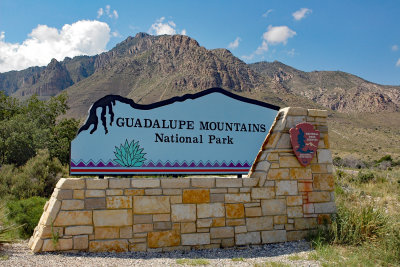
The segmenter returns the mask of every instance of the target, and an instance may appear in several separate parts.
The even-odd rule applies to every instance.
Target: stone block
[[[73,191],[75,190],[67,189],[60,189],[56,188],[51,196],[58,200],[71,199],[73,198]]]
[[[297,181],[288,181],[284,180],[282,181],[277,181],[275,182],[276,186],[276,194],[277,196],[282,195],[297,195],[298,193]]]
[[[145,189],[145,195],[161,195],[164,193],[161,191],[164,191],[160,188],[153,188],[149,189]]]
[[[180,237],[179,232],[172,230],[171,231],[167,231],[153,232],[148,233],[148,247],[151,248],[158,248],[176,246],[180,245]]]
[[[131,182],[131,186],[135,188],[156,188],[160,187],[160,179],[153,179],[145,178],[142,178],[138,179],[132,179]]]
[[[234,237],[235,233],[234,232],[234,228],[232,227],[219,227],[215,228],[210,228],[210,234],[211,238],[230,238]]]
[[[289,174],[289,169],[287,168],[282,168],[278,169],[271,169],[268,171],[267,178],[269,180],[285,180],[290,179]]]
[[[251,188],[241,188],[240,187],[239,192],[244,193],[250,193],[251,192]]]
[[[219,217],[224,217],[225,215],[225,208],[223,203],[208,203],[204,204],[198,204],[197,207],[197,217],[200,218]]]
[[[184,223],[186,222],[182,223],[181,224],[181,233],[192,233],[196,232],[196,225],[194,222],[190,222]]]
[[[327,165],[325,164],[311,164],[311,169],[312,173],[328,173]]]
[[[335,202],[327,202],[325,203],[314,203],[315,214],[316,213],[336,213],[336,207]]]
[[[47,203],[47,209],[45,209],[40,220],[41,223],[44,223],[44,225],[51,225],[54,220],[56,217],[61,207],[61,201],[57,200],[55,197],[51,197],[49,201]]]
[[[61,237],[63,236],[63,227],[59,227],[43,226],[41,234],[38,235],[39,237],[43,239],[48,238],[53,238],[51,237],[55,234],[58,234],[60,238]]]
[[[189,188],[190,186],[190,179],[188,178],[174,178],[172,179],[162,179],[161,182],[161,187],[164,188]]]
[[[54,247],[54,244],[52,239],[46,239],[43,244],[42,251],[45,252],[59,250],[63,251],[64,250],[72,250],[73,246],[73,239],[71,238],[68,239],[58,239],[58,242],[57,242]]]
[[[264,143],[263,149],[274,148],[275,148],[276,145],[278,141],[280,136],[280,132],[272,132],[274,133],[269,133]]]
[[[313,183],[311,182],[298,182],[298,191],[301,192],[309,192],[313,191]]]
[[[291,149],[292,147],[290,139],[290,135],[286,133],[282,133],[278,142],[276,146],[276,148],[284,148]]]
[[[65,227],[65,235],[74,235],[72,236],[79,235],[88,235],[93,233],[93,226],[68,226],[70,227]]]
[[[124,190],[122,189],[106,189],[106,195],[109,196],[118,195],[122,195],[124,194]]]
[[[212,225],[210,226],[215,227],[220,227],[225,226],[225,218],[223,217],[219,217],[221,218],[212,218]]]
[[[108,187],[108,179],[93,179],[90,178],[86,179],[86,188],[89,189],[107,189]]]
[[[288,168],[286,167],[293,168],[300,168],[302,167],[298,160],[295,156],[281,156],[279,159],[279,163],[281,168]]]
[[[331,200],[331,196],[330,192],[309,192],[308,195],[308,201],[311,202],[329,202]]]
[[[289,107],[287,114],[287,115],[294,116],[307,116],[307,111],[308,113],[307,109],[300,107]]]
[[[295,206],[302,205],[303,201],[303,197],[301,196],[287,196],[287,205],[290,206]]]
[[[182,197],[181,195],[179,196],[170,196],[170,203],[173,204],[178,204],[182,203]]]
[[[306,116],[288,116],[286,119],[286,129],[289,129],[294,127],[298,124],[304,122],[306,122]]]
[[[43,240],[38,237],[38,238],[31,237],[30,241],[29,242],[29,248],[33,251],[31,252],[36,253],[40,251],[44,242],[43,241]]]
[[[249,207],[245,209],[246,218],[247,217],[257,217],[262,216],[261,207]]]
[[[131,179],[127,178],[112,178],[107,180],[109,180],[109,188],[111,189],[113,189],[118,188],[116,189],[130,188],[131,186]]]
[[[274,225],[286,224],[288,221],[288,219],[286,215],[277,215],[279,216],[274,216],[273,221],[274,219]]]
[[[92,211],[60,211],[55,221],[54,222],[54,226],[64,226],[83,225],[88,225],[92,224]]]
[[[270,199],[275,197],[275,189],[272,187],[265,187],[263,188],[252,188],[251,191],[251,198],[254,199]]]
[[[134,252],[145,252],[147,250],[147,246],[146,243],[137,243],[135,244],[130,244],[129,247],[129,251]]]
[[[233,193],[231,194],[225,194],[225,202],[228,203],[237,203],[250,202],[250,193]]]
[[[317,227],[317,218],[296,218],[294,223],[294,227],[296,230],[300,230],[313,229]]]
[[[210,202],[214,203],[217,202],[224,202],[225,200],[225,194],[211,194],[210,197]]]
[[[314,204],[310,203],[306,203],[308,204],[303,204],[303,212],[306,214],[310,214],[314,213]]]
[[[222,194],[227,193],[227,189],[225,188],[212,188],[211,190],[210,188],[210,193],[213,194]]]
[[[104,197],[105,197],[105,191],[103,190],[86,190],[85,193],[85,197],[87,198]]]
[[[73,190],[73,198],[76,199],[84,199],[85,197],[85,190],[77,189],[78,190]]]
[[[241,188],[228,188],[228,193],[239,193],[239,189]]]
[[[309,235],[309,231],[288,231],[287,234],[287,241],[295,241],[300,240],[305,238]]]
[[[244,207],[242,203],[238,203],[240,204],[227,204],[225,205],[226,213],[226,218],[243,218],[244,216]]]
[[[111,196],[106,198],[107,208],[110,209],[119,209],[132,208],[132,197],[130,196]]]
[[[215,178],[191,178],[191,183],[192,187],[205,188],[211,188],[215,187]]]
[[[221,247],[224,248],[233,247],[235,243],[234,240],[234,238],[225,238],[227,239],[222,239],[221,242]]]
[[[163,195],[182,195],[182,189],[163,189],[162,192]],[[155,190],[154,188],[153,190]]]
[[[202,228],[209,227],[207,228],[211,227],[212,223],[212,219],[210,218],[207,218],[203,219],[197,219],[197,228]]]
[[[291,207],[287,207],[287,213],[289,218],[292,218],[303,217],[303,211],[302,206],[295,206]]]
[[[198,245],[203,245],[210,244],[210,233],[193,233],[191,234],[182,234],[181,237],[182,241],[182,245],[191,245],[189,246]]]
[[[172,228],[172,223],[170,222],[154,222],[154,230],[171,230]]]
[[[153,224],[134,224],[133,227],[133,232],[136,233],[150,232],[153,231],[154,227],[153,229]]]
[[[330,149],[318,149],[317,153],[318,157],[318,163],[332,163],[332,155]]]
[[[234,228],[235,234],[244,233],[248,232],[247,231],[247,227],[243,225],[244,226],[235,226]]]
[[[166,213],[170,213],[170,197],[168,196],[134,196],[134,209],[133,207],[134,214],[151,214]]]
[[[255,244],[259,244],[261,243],[260,232],[250,232],[246,233],[236,234],[235,238],[236,242],[236,245],[242,245]]]
[[[262,238],[262,242],[263,244],[268,243],[274,243],[285,242],[287,241],[286,230],[275,230],[273,231],[263,231],[261,234]]]
[[[195,221],[196,219],[196,205],[194,204],[173,204],[175,205],[171,205],[171,220],[174,222],[188,222]]]
[[[153,216],[153,221],[155,222],[159,222],[170,221],[171,219],[171,218],[170,214],[156,214],[154,215]]]
[[[314,179],[313,186],[314,190],[333,191],[334,189],[334,178],[332,174],[314,174]]]
[[[144,189],[125,189],[124,193],[125,191],[124,195],[129,196],[140,196],[144,195]]]
[[[290,171],[290,179],[301,180],[312,179],[312,173],[311,168],[291,168]]]
[[[242,187],[242,180],[244,179],[238,178],[216,178],[216,187],[235,187],[239,188]]]
[[[103,240],[89,241],[89,251],[92,252],[127,252],[128,250],[128,241],[123,239],[124,240]]]
[[[56,186],[56,188],[63,189],[84,189],[85,187],[85,178],[61,178],[58,182]]]
[[[262,213],[264,215],[286,215],[286,200],[284,199],[273,199],[269,200],[263,200],[261,201]]]
[[[259,179],[257,178],[243,178],[242,180],[244,188],[245,187],[253,187],[257,186]]]
[[[133,233],[133,229],[132,226],[124,226],[126,227],[122,227],[118,230],[120,230],[120,238],[132,238]]]
[[[268,161],[259,161],[261,162],[257,162],[256,165],[255,171],[260,171],[267,172],[269,169],[271,165],[272,164]]]
[[[118,239],[119,237],[119,228],[117,227],[95,227],[94,231],[95,235],[95,239]]]
[[[267,178],[267,173],[264,171],[253,171],[255,172],[250,172],[250,177],[251,179],[255,179],[259,181],[258,182],[255,186],[257,186],[257,185],[261,187],[264,185],[265,181]]]
[[[106,201],[104,197],[100,198],[86,198],[84,202],[85,202],[85,209],[105,209],[106,207]]]
[[[210,193],[209,189],[184,189],[183,192],[182,202],[185,203],[195,204],[204,203],[209,203],[210,201]]]
[[[251,232],[251,231],[270,230],[274,229],[273,228],[273,217],[271,216],[263,216],[265,217],[260,217],[246,218],[246,224],[247,230]]]
[[[308,116],[315,117],[327,117],[328,115],[328,111],[326,110],[312,109],[308,109]]]
[[[101,226],[125,226],[132,225],[132,210],[94,210],[93,212],[93,216],[94,226],[98,227]]]
[[[134,215],[133,218],[134,224],[153,223],[152,219],[152,215]]]
[[[245,219],[243,218],[239,218],[241,219],[226,219],[226,226],[238,226],[245,225],[246,223]]]

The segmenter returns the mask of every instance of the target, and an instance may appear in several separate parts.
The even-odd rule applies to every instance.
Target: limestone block
[[[85,187],[85,179],[83,178],[61,178],[58,182],[56,186],[56,188],[63,189],[84,189]]]
[[[73,199],[83,199],[85,198],[84,194],[85,196],[85,190],[76,189],[78,190],[73,190]]]
[[[131,186],[135,188],[156,188],[160,187],[160,179],[157,179],[141,178],[139,179],[132,179],[131,182]]]
[[[239,188],[242,187],[242,180],[244,179],[238,178],[216,178],[216,187],[235,187]]]
[[[235,233],[234,232],[234,228],[232,227],[219,227],[215,228],[210,228],[210,234],[211,238],[229,238],[234,237]]]
[[[211,194],[210,197],[210,202],[214,203],[217,202],[224,202],[225,200],[225,194]]]
[[[307,109],[300,107],[289,107],[287,114],[287,115],[296,116],[307,116]]]
[[[325,203],[314,203],[315,214],[316,213],[336,213],[336,207],[335,202],[327,202]]]
[[[306,122],[306,116],[288,116],[286,119],[286,129],[289,129],[294,127],[298,124],[304,122]]]
[[[287,196],[287,205],[290,206],[295,206],[302,205],[303,201],[303,197],[301,196]]]
[[[272,132],[274,133],[269,133],[266,139],[266,143],[265,144],[262,149],[275,148],[278,141],[280,137],[280,132]]]
[[[61,189],[55,188],[53,192],[52,197],[53,197],[59,200],[70,199],[74,198],[73,197],[73,191],[75,190],[67,189]]]
[[[95,227],[95,239],[115,239],[119,238],[119,228],[117,227]]]
[[[328,173],[327,164],[310,164],[312,173]]]
[[[67,239],[58,239],[58,241],[54,247],[54,243],[52,239],[46,239],[43,244],[42,251],[45,252],[59,250],[72,250],[73,246],[73,239],[71,238]]]
[[[86,190],[85,193],[85,197],[88,198],[101,197],[105,197],[105,191],[103,190]]]
[[[191,178],[191,183],[192,187],[206,188],[210,188],[215,187],[215,178]]]
[[[163,195],[182,195],[182,189],[163,189],[162,192]]]
[[[132,208],[132,197],[130,196],[111,196],[106,198],[107,208],[110,209],[119,209]]]
[[[330,192],[309,192],[308,195],[308,201],[311,202],[329,202],[331,200],[331,196]]]
[[[239,193],[239,189],[241,188],[228,188],[228,193]]]
[[[219,217],[221,218],[212,218],[212,225],[210,226],[215,227],[220,227],[225,226],[225,218],[223,217]]]
[[[290,179],[289,174],[289,169],[287,168],[282,168],[278,169],[271,169],[268,171],[267,178],[269,180],[285,180]]]
[[[140,196],[144,195],[144,189],[125,189],[124,193],[125,191],[124,195],[129,196]]]
[[[280,138],[276,146],[276,148],[284,148],[291,149],[292,147],[290,139],[290,135],[286,133],[282,133]]]
[[[70,227],[65,227],[65,235],[88,235],[93,233],[93,226],[68,226]]]
[[[246,223],[245,219],[243,218],[239,218],[241,219],[226,219],[226,226],[238,226],[245,225]]]
[[[252,172],[249,172],[250,178],[255,179],[259,180],[258,181],[258,183],[254,186],[263,186],[265,182],[265,181],[267,178],[267,173],[264,171],[256,171]]]
[[[210,244],[210,233],[194,233],[190,234],[182,234],[181,237],[182,241],[182,245],[203,245]]]
[[[262,239],[262,243],[274,243],[285,242],[287,241],[286,230],[275,230],[273,231],[264,231],[261,233]]]
[[[175,178],[173,179],[162,179],[161,182],[161,187],[164,188],[189,188],[190,186],[190,179],[186,178]]]
[[[149,214],[166,213],[170,213],[170,197],[168,196],[134,196],[134,209],[133,207],[134,214]]]
[[[152,215],[134,215],[133,220],[134,220],[134,224],[150,223],[154,222],[152,220]]]
[[[277,215],[279,216],[274,216],[274,225],[286,224],[288,221],[288,220],[287,216],[283,215]]]
[[[303,211],[302,206],[295,206],[291,207],[287,207],[287,213],[289,218],[302,217],[303,217]]]
[[[291,168],[290,171],[290,179],[294,179],[299,180],[299,179],[301,180],[312,179],[312,173],[311,168]]]
[[[180,245],[180,236],[178,231],[170,230],[172,231],[168,231],[152,232],[148,233],[148,247],[151,248],[158,248],[165,247],[176,246]]]
[[[253,187],[257,186],[259,179],[257,178],[243,178],[242,180],[244,188],[245,187]]]
[[[153,224],[134,224],[133,227],[133,231],[134,233],[149,232],[153,231]]]
[[[233,193],[231,194],[225,194],[225,202],[228,203],[237,203],[250,202],[250,193]]]
[[[170,214],[156,214],[154,215],[153,216],[153,221],[156,222],[170,221],[171,219]]]
[[[262,216],[261,207],[247,207],[249,208],[245,208],[245,211],[246,217],[255,217]]]
[[[317,218],[296,218],[295,221],[294,226],[296,230],[301,230],[312,229],[317,227]]]
[[[54,226],[63,226],[82,225],[88,225],[92,224],[92,211],[60,211],[55,221],[54,222]]]
[[[210,193],[209,189],[184,189],[183,191],[182,202],[185,203],[197,204],[200,203],[209,203],[210,201]]]
[[[133,244],[129,245],[129,251],[136,252],[145,252],[147,250],[147,246],[146,243],[136,243],[138,244]]]
[[[265,217],[260,217],[246,218],[246,226],[248,231],[253,231],[268,230],[272,230],[273,228],[273,217],[271,216],[263,216]]]
[[[279,163],[281,168],[288,168],[286,167],[293,168],[300,168],[302,167],[298,160],[295,156],[281,156],[279,159]]]
[[[312,109],[308,109],[308,116],[317,117],[327,117],[328,115],[328,111],[326,110]]]
[[[123,189],[106,189],[106,194],[107,196],[118,195],[123,195],[124,191]]]
[[[228,192],[226,188],[212,188],[211,190],[210,188],[210,193],[213,194],[219,194],[226,193]]]
[[[234,229],[235,234],[244,233],[248,232],[247,231],[247,227],[245,226],[236,226],[234,227],[235,231]]]
[[[202,228],[209,227],[207,228],[211,227],[212,223],[212,219],[211,218],[208,218],[204,219],[197,219],[197,228]]]
[[[163,191],[162,193],[163,190],[160,188],[154,188],[150,189],[145,189],[145,195],[162,195]]]
[[[170,203],[173,204],[178,204],[182,203],[182,197],[181,195],[179,196],[170,196]]]
[[[185,223],[181,223],[181,233],[192,233],[196,232],[196,224],[193,222],[185,222],[187,223],[183,222]]]
[[[131,179],[127,178],[111,178],[113,179],[108,179],[109,181],[109,188],[111,189],[118,188],[116,189],[126,188],[130,188],[131,183]]]
[[[313,184],[310,180],[310,182],[298,182],[298,188],[299,192],[309,192],[313,191]]]
[[[282,195],[297,195],[298,193],[297,181],[288,181],[284,180],[282,181],[276,181],[276,194],[277,196]]]
[[[86,179],[86,188],[89,189],[107,189],[108,187],[108,179],[93,179],[90,178]]]
[[[120,230],[120,238],[132,238],[133,230],[132,226],[124,226],[126,227],[121,227]]]
[[[194,204],[175,204],[170,206],[172,210],[171,213],[171,220],[174,222],[188,222],[195,221],[196,219],[196,205]]]
[[[103,240],[89,241],[89,251],[92,252],[127,252],[128,250],[128,241],[124,239],[125,240]]]
[[[88,235],[81,235],[77,236],[74,236],[73,239],[73,249],[79,250],[83,250],[88,249]]]
[[[261,243],[260,232],[250,232],[246,233],[236,234],[235,239],[236,241],[236,245],[242,245],[255,244],[259,244]]]
[[[332,163],[332,155],[330,149],[318,149],[317,153],[318,157],[318,163]]]
[[[262,188],[251,188],[251,198],[254,199],[270,199],[275,197],[275,191],[274,187],[266,187]]]
[[[47,238],[51,238],[53,235],[54,234],[58,234],[60,238],[61,237],[63,236],[63,227],[59,227],[43,226],[41,234],[39,234],[39,237],[43,239]]]
[[[333,191],[334,189],[334,178],[332,174],[314,174],[314,179],[313,186],[314,190],[320,190]]]
[[[294,241],[303,239],[308,236],[309,232],[310,231],[288,231],[287,234],[287,241]]]
[[[222,239],[221,242],[221,247],[225,248],[232,247],[235,245],[234,238],[225,238],[227,239]]]
[[[314,204],[310,203],[306,203],[308,204],[303,204],[303,212],[306,214],[310,214],[314,213]]]
[[[132,210],[94,210],[93,212],[93,216],[94,226],[98,227],[99,226],[123,226],[132,225]]]
[[[267,161],[259,161],[261,162],[257,162],[256,165],[255,171],[262,171],[267,172],[269,170],[271,163]]]
[[[225,205],[226,213],[226,218],[243,218],[244,216],[244,207],[242,203],[238,203],[240,204],[227,204]]]
[[[200,218],[219,217],[224,217],[225,215],[225,208],[223,203],[209,203],[205,204],[198,204],[197,207],[197,217]]]
[[[61,207],[61,201],[57,200],[55,197],[51,197],[48,203],[46,212],[44,212],[41,219],[40,218],[40,222],[42,222],[46,225],[51,225],[51,224],[55,219]]]
[[[251,192],[251,188],[241,188],[240,187],[239,192],[243,193],[247,193]]]
[[[86,198],[84,202],[85,202],[85,209],[105,209],[106,207],[106,201],[104,197],[100,198]]]
[[[38,237],[36,238],[31,237],[30,242],[29,241],[30,245],[31,246],[29,246],[33,253],[36,253],[40,251],[44,242],[43,241],[43,240]]]
[[[263,200],[261,201],[262,213],[264,215],[286,215],[286,200],[284,199],[273,199],[269,200]]]

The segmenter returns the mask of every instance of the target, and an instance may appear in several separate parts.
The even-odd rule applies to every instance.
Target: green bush
[[[357,178],[359,182],[363,183],[367,183],[373,180],[374,180],[375,177],[373,173],[371,172],[364,172],[360,171],[358,174]]]
[[[33,233],[35,227],[36,227],[43,212],[43,208],[47,200],[46,198],[36,197],[31,197],[31,198],[13,201],[9,201],[7,204],[8,211],[7,219],[12,222],[18,225],[23,225],[18,229],[21,238],[26,238],[30,237]]]

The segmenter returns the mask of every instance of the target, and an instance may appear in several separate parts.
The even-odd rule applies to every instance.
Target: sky
[[[396,0],[346,0],[280,0],[276,1],[260,0],[205,0],[135,1],[103,0],[94,1],[0,0],[0,72],[24,69],[31,66],[43,66],[48,64],[53,57],[58,60],[79,55],[93,55],[109,50],[129,36],[134,36],[139,32],[145,32],[153,35],[170,34],[183,34],[195,39],[207,49],[224,48],[228,49],[237,57],[247,63],[276,60],[303,71],[326,70],[338,70],[348,72],[375,83],[390,85],[400,85],[400,1]]]

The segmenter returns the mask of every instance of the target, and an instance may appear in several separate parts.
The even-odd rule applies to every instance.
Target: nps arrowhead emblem
[[[310,164],[317,150],[320,137],[320,132],[317,130],[315,130],[313,125],[309,123],[302,123],[295,125],[297,126],[289,130],[292,147],[295,154],[297,158],[302,166],[306,166]]]

